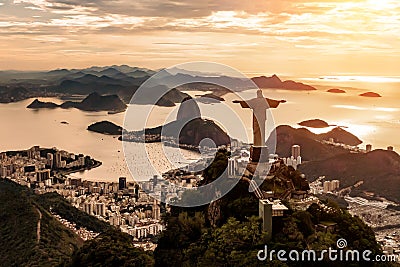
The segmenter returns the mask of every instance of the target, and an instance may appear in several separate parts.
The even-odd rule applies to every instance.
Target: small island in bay
[[[105,95],[103,96],[95,92],[93,92],[80,102],[67,101],[60,105],[50,102],[43,102],[36,99],[29,105],[26,107],[31,109],[52,108],[56,108],[58,107],[66,109],[71,108],[76,108],[85,111],[107,111],[115,113],[125,111],[127,105],[120,99],[118,95]]]
[[[174,107],[175,105],[175,103],[169,99],[163,96],[164,97],[162,97],[157,101],[155,105],[163,107]]]
[[[367,92],[362,94],[358,95],[360,96],[365,97],[383,97],[379,94],[374,92]]]
[[[32,109],[50,108],[56,108],[60,106],[56,104],[51,102],[43,102],[38,99],[35,99],[31,104],[26,107]]]
[[[222,101],[225,101],[225,99],[215,93],[209,93],[207,94],[198,96],[200,97],[196,99],[201,102],[212,103],[218,103]]]
[[[341,94],[346,93],[346,91],[341,89],[336,88],[332,88],[332,89],[327,90],[327,92],[332,93],[337,93]]]
[[[89,126],[88,126],[87,130],[99,133],[111,135],[121,135],[122,133],[122,127],[115,124],[111,122],[107,121],[100,121],[102,122],[97,122]]]
[[[86,111],[124,111],[127,106],[121,100],[118,95],[105,95],[103,96],[95,92],[89,94],[85,99],[80,102],[67,101],[60,106],[62,108],[75,108]]]
[[[328,124],[328,123],[322,120],[318,119],[311,119],[313,120],[309,120],[303,121],[299,123],[297,123],[301,126],[313,128],[326,128],[330,126],[332,126]]]

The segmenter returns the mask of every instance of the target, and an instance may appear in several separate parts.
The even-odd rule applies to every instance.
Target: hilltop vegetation
[[[139,266],[153,266],[153,259],[151,254],[133,246],[132,237],[89,215],[73,207],[61,196],[55,193],[50,193],[42,195],[36,195],[28,188],[7,180],[0,179],[0,256],[1,266]],[[54,218],[49,211],[51,206],[52,211],[71,222],[76,223],[77,227],[83,227],[101,234],[94,239],[85,242]],[[40,221],[40,231],[37,229]]]
[[[363,195],[363,191],[373,192],[376,196],[380,196],[396,202],[400,202],[400,157],[396,152],[384,150],[375,150],[368,153],[351,153],[342,155],[338,155],[327,159],[323,159],[304,163],[298,168],[307,175],[308,179],[313,180],[324,174],[329,179],[336,179],[340,180],[341,187],[346,187],[351,186],[360,181],[364,181],[362,185],[352,192],[353,195]]]
[[[330,200],[322,200],[322,204],[313,204],[305,211],[293,211],[287,201],[283,202],[289,209],[284,217],[274,217],[271,239],[266,238],[268,233],[261,231],[261,221],[258,217],[258,200],[253,193],[249,192],[249,184],[242,179],[224,197],[209,204],[198,207],[184,208],[173,206],[164,218],[167,227],[158,240],[158,245],[154,253],[144,251],[133,246],[132,237],[71,206],[66,200],[56,193],[36,195],[29,189],[8,180],[0,180],[0,255],[3,266],[152,266],[265,266],[266,262],[260,262],[257,258],[257,252],[267,245],[269,250],[294,250],[313,249],[317,251],[331,247],[336,249],[336,241],[340,238],[347,239],[348,249],[371,250],[374,255],[382,253],[371,228],[364,224],[360,218],[351,216],[348,212]],[[282,165],[272,172],[274,177],[271,181],[264,182],[260,187],[269,191],[273,182],[274,189],[283,185],[279,181],[291,181],[297,189],[304,189],[306,185],[299,172],[290,167]],[[203,183],[210,183],[220,176],[224,179],[224,171],[229,155],[227,151],[222,150],[217,153],[215,161],[205,170]],[[51,216],[50,209],[64,218],[90,230],[101,233],[92,240],[84,242],[77,236]],[[342,262],[332,262],[327,261],[320,263],[308,263],[308,266],[341,266]],[[301,264],[280,262],[276,258],[268,264],[275,266],[304,266]],[[318,225],[333,225],[334,229],[329,231],[321,230]],[[367,266],[367,262],[358,262],[353,266]],[[37,233],[39,218],[41,227],[39,240]],[[383,264],[379,266],[393,266]]]
[[[341,143],[353,146],[361,144],[363,142],[352,134],[341,128],[337,127],[326,133],[320,134],[315,134],[307,129],[303,128],[296,129],[286,125],[282,125],[275,128],[276,136],[276,153],[281,157],[290,157],[292,145],[301,145],[301,155],[303,159],[307,161],[324,159],[343,154],[349,154],[350,152],[343,148],[322,143],[321,141],[327,141],[331,138],[337,143]],[[267,143],[273,143],[270,139]]]
[[[149,267],[154,265],[153,256],[151,252],[145,252],[140,249],[135,248],[129,235],[113,230],[104,233],[92,240],[88,241],[74,254],[70,265],[71,267],[90,266],[110,266],[129,267]]]
[[[2,266],[57,266],[69,261],[71,254],[84,242],[50,215],[48,211],[34,201],[32,193],[29,189],[6,180],[0,180],[0,260]],[[42,215],[40,222],[40,239],[38,242],[37,230],[38,222],[40,217],[39,210]]]
[[[87,130],[99,133],[113,135],[121,135],[123,130],[122,127],[115,124],[111,122],[107,121],[100,121],[102,122],[97,122],[92,124],[89,126],[88,126]]]
[[[235,198],[230,205],[224,205],[221,209],[223,217],[231,216],[215,226],[211,226],[207,213],[207,207],[192,209],[187,208],[173,211],[166,217],[167,228],[162,234],[155,252],[156,266],[266,266],[265,262],[257,261],[257,251],[264,249],[264,245],[268,246],[269,251],[273,249],[277,251],[281,249],[292,250],[314,249],[318,251],[331,247],[336,249],[336,242],[340,237],[347,240],[349,249],[372,250],[374,255],[381,253],[380,246],[376,241],[372,229],[363,223],[361,219],[352,216],[346,211],[340,208],[334,203],[325,202],[325,206],[332,210],[325,209],[318,205],[313,205],[306,211],[294,211],[290,210],[285,218],[274,218],[272,238],[269,242],[266,237],[266,233],[261,231],[261,223],[257,215],[257,202],[249,196],[244,196],[243,190],[243,197]],[[336,225],[336,230],[332,232],[320,231],[314,226],[327,221]],[[280,262],[276,259],[269,263],[278,266],[303,266],[304,263],[287,263]],[[320,266],[328,264],[330,266],[342,266],[340,262],[334,263],[326,261],[318,264],[307,263],[307,266]],[[353,266],[365,266],[366,262],[362,262]],[[223,197],[222,203],[230,197]],[[241,204],[244,209],[237,209]]]
[[[48,193],[41,195],[33,195],[32,197],[35,201],[38,204],[46,210],[51,211],[59,215],[63,218],[71,222],[73,222],[79,227],[83,227],[87,229],[95,232],[100,233],[110,230],[111,227],[108,223],[101,221],[94,217],[70,205],[68,201],[60,195],[54,192],[52,193]]]
[[[264,249],[264,245],[268,245],[268,250],[296,250],[311,249],[320,250],[330,248],[336,248],[336,242],[340,237],[347,240],[349,249],[371,250],[375,254],[381,253],[380,247],[376,240],[372,229],[363,223],[361,219],[352,216],[346,211],[330,200],[323,201],[323,205],[312,204],[307,211],[295,211],[291,209],[289,203],[284,203],[290,208],[285,217],[274,217],[272,237],[268,242],[266,233],[261,231],[261,222],[258,216],[258,199],[248,191],[248,183],[240,181],[231,191],[220,199],[204,206],[191,208],[172,207],[171,212],[166,215],[165,220],[167,228],[161,235],[155,253],[155,266],[265,266],[269,264],[273,266],[304,266],[304,263],[286,263],[275,260],[271,262],[262,262],[257,260],[257,251]],[[207,169],[205,175],[206,184],[211,182],[221,174],[221,167],[225,166],[228,155],[220,151],[217,155],[216,159]],[[278,178],[288,174],[287,180],[296,179],[298,173],[288,168],[287,170],[281,169],[275,173]],[[328,222],[332,225],[336,225],[336,231],[319,231],[316,225]],[[342,266],[343,263],[326,261],[321,263],[307,263],[307,266]],[[354,266],[366,266],[366,262],[354,263]]]

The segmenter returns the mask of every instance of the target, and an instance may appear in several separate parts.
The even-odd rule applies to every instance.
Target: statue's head
[[[261,98],[265,97],[263,95],[263,93],[261,89],[258,89],[257,92],[257,97]]]

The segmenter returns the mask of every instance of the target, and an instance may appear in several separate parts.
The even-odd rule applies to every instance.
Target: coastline
[[[6,155],[0,157],[0,164],[2,159],[8,156],[12,156],[16,157],[20,156],[20,159],[29,159],[34,158],[38,161],[29,165],[34,167],[34,172],[38,171],[36,167],[38,163],[44,164],[43,160],[46,159],[47,161],[45,165],[39,170],[47,170],[50,172],[54,172],[53,176],[64,176],[75,173],[87,171],[100,167],[103,163],[101,161],[91,158],[91,156],[80,154],[77,155],[64,150],[60,150],[55,147],[51,148],[46,148],[38,146],[34,146],[29,149],[23,150],[17,150],[1,151],[0,155]],[[65,159],[65,155],[70,155],[69,162],[68,164],[74,163],[80,160],[83,160],[83,166],[78,165],[70,167],[65,163],[64,163],[66,167],[54,167],[53,164],[57,164],[56,162],[55,155],[58,153],[64,157],[60,156],[60,162],[62,158]],[[41,157],[41,152],[46,153],[47,151],[47,158]],[[90,160],[90,164],[86,164],[86,160]],[[49,153],[51,156],[51,161],[49,158]],[[78,159],[75,157],[78,156]]]
[[[74,170],[62,171],[58,171],[58,174],[65,175],[67,175],[79,172],[90,171],[92,169],[94,169],[101,166],[103,163],[101,161],[95,160],[95,164],[91,166],[88,166],[84,167]]]

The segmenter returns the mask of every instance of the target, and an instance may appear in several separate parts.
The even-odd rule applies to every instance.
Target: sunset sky
[[[179,0],[0,0],[0,69],[38,70],[60,68],[80,68],[95,65],[127,64],[155,69],[189,61],[212,61],[230,65],[250,75],[278,73],[285,75],[313,74],[318,75],[345,74],[398,76],[400,64],[400,0],[351,0],[347,1],[287,0],[209,0],[205,1]]]

